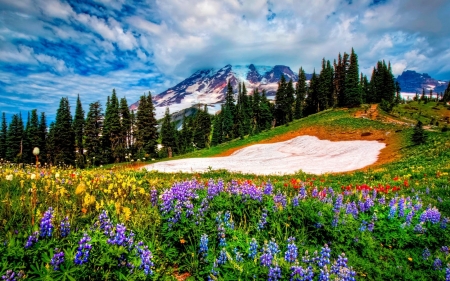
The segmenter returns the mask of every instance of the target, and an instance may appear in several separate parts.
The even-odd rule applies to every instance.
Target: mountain
[[[220,103],[224,101],[227,88],[228,81],[230,82],[235,92],[237,93],[238,83],[244,82],[249,94],[257,87],[261,91],[266,89],[266,94],[269,98],[275,95],[281,75],[284,75],[287,80],[292,79],[295,83],[298,79],[297,73],[293,72],[288,66],[281,65],[269,66],[256,66],[252,64],[244,66],[240,65],[233,66],[227,65],[219,69],[206,69],[197,71],[189,77],[178,84],[153,97],[157,114],[157,119],[161,117],[165,107],[169,106],[171,113],[179,110],[190,107],[196,104],[208,104],[212,113],[220,109]],[[138,101],[129,107],[133,110],[137,109]],[[311,78],[311,74],[307,74],[307,79]]]
[[[417,93],[415,92],[421,93],[423,88],[428,95],[430,90],[433,90],[433,93],[439,93],[444,92],[447,87],[448,82],[437,80],[431,77],[425,73],[418,73],[412,70],[407,70],[397,77],[397,81],[399,82],[402,92],[407,93]]]

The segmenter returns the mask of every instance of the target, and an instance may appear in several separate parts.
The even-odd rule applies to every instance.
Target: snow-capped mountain
[[[298,78],[297,73],[294,73],[289,67],[281,65],[271,66],[256,66],[251,64],[244,66],[239,65],[235,66],[227,65],[219,69],[206,69],[197,71],[188,78],[171,88],[153,97],[156,109],[157,118],[161,118],[167,105],[172,113],[192,106],[196,104],[207,104],[213,113],[220,108],[220,104],[224,101],[227,89],[228,82],[230,82],[236,93],[238,87],[238,83],[244,82],[249,94],[257,87],[261,91],[266,89],[266,94],[269,98],[275,95],[281,75],[285,76],[286,80],[292,79],[295,82]],[[133,111],[138,107],[138,101],[130,106]],[[307,75],[307,79],[310,79],[311,75]]]
[[[418,92],[420,94],[422,91],[424,88],[427,95],[431,89],[434,93],[443,93],[448,86],[448,82],[444,81],[437,80],[431,77],[426,73],[422,74],[412,70],[407,70],[397,77],[397,81],[399,82],[402,92],[409,93],[414,93]]]

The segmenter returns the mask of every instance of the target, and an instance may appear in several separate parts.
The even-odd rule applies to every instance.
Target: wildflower
[[[330,263],[330,259],[329,261],[331,249],[329,248],[327,244],[325,244],[324,247],[322,247],[320,254],[320,256],[317,263],[320,268],[321,268],[326,265]]]
[[[367,230],[371,232],[373,232],[374,226],[374,221],[372,220],[367,226]]]
[[[298,207],[299,205],[299,196],[297,195],[293,197],[292,202],[293,207]]]
[[[156,189],[154,188],[152,188],[150,192],[150,196],[151,198],[150,200],[153,207],[155,207],[157,205],[158,201],[158,193]]]
[[[433,263],[433,266],[434,270],[441,270],[442,266],[442,261],[438,258],[436,258]]]
[[[109,235],[108,236],[112,233],[112,231],[113,226],[110,220],[106,211],[104,209],[101,214],[99,216],[100,230],[103,230],[105,235]]]
[[[249,256],[252,260],[253,259],[256,257],[258,246],[257,242],[255,238],[252,238],[251,243],[250,241]]]
[[[450,281],[450,264],[447,264],[447,267],[445,273],[446,271],[445,275],[445,279],[446,277],[445,281]]]
[[[303,200],[306,199],[307,195],[307,192],[305,187],[304,185],[300,188],[299,193],[299,199]]]
[[[43,218],[41,219],[40,226],[40,236],[43,237],[51,237],[54,228],[52,223],[53,213],[53,208],[51,207],[49,207],[47,211],[44,214]]]
[[[406,225],[410,226],[409,225],[411,224],[413,216],[415,215],[415,211],[413,210],[411,210],[406,217]]]
[[[273,186],[270,181],[270,179],[266,184],[264,188],[263,194],[264,193],[266,195],[271,195],[273,191]]]
[[[367,222],[364,220],[363,220],[359,229],[362,233],[363,232],[366,230],[367,226]]]
[[[70,231],[70,224],[67,216],[61,221],[60,226],[61,237],[67,237],[69,235]]]
[[[81,265],[87,262],[88,262],[89,255],[91,248],[92,250],[92,245],[87,243],[92,239],[85,233],[81,240],[78,242],[79,246],[78,246],[74,262],[77,265]]]
[[[285,208],[287,204],[287,198],[283,194],[279,192],[273,199],[274,199],[275,206],[279,208]]]
[[[320,268],[319,279],[317,280],[322,281],[326,281],[330,280],[330,275],[327,267],[325,265],[321,270]]]
[[[280,252],[279,248],[278,247],[277,243],[276,243],[274,238],[272,238],[271,242],[270,240],[268,245],[269,251],[273,254],[271,255],[275,255]]]
[[[275,266],[269,268],[268,279],[268,281],[276,281],[282,278],[281,274],[281,270],[279,266],[276,263]]]
[[[243,258],[241,253],[240,253],[236,247],[233,250],[234,255],[235,253],[235,258],[236,262],[243,262]]]
[[[272,265],[273,256],[272,252],[271,252],[266,244],[264,247],[263,252],[262,256],[261,254],[260,261],[262,266],[270,267],[271,263]]]
[[[404,217],[405,205],[405,200],[403,197],[399,199],[398,206],[398,216],[400,217]]]
[[[208,236],[207,234],[203,234],[201,237],[200,242],[200,246],[199,253],[203,259],[205,259],[207,258],[208,248]]]
[[[424,260],[427,260],[428,258],[431,254],[428,248],[426,248],[423,250],[422,257]]]
[[[340,212],[340,210],[343,206],[343,195],[341,194],[339,194],[336,199],[334,206],[333,211],[336,213]]]
[[[331,222],[332,227],[337,227],[338,225],[339,218],[337,214],[335,214],[333,218],[332,223]]]
[[[39,233],[37,230],[36,232],[35,232],[30,236],[29,237],[25,245],[25,247],[26,249],[31,247],[32,245],[38,241]]]
[[[422,222],[418,224],[414,227],[414,232],[422,234],[426,232],[426,228],[423,227],[423,223]]]
[[[2,280],[9,281],[14,281],[22,279],[25,279],[25,275],[23,271],[20,271],[17,273],[12,270],[7,270],[5,275],[2,276]]]
[[[223,223],[220,223],[218,227],[218,231],[219,245],[221,247],[225,247],[227,245],[226,242],[225,234],[225,230],[223,226]]]
[[[55,248],[55,253],[52,258],[50,264],[54,267],[52,268],[56,271],[60,269],[59,267],[63,262],[64,264],[64,257],[65,255],[63,251],[61,251],[57,248]]]
[[[429,221],[433,224],[439,223],[440,221],[440,213],[436,207],[430,208],[432,207],[428,207],[427,210],[422,213],[419,220],[421,222],[425,222]]]
[[[305,274],[305,271],[302,266],[299,266],[297,262],[296,265],[295,265],[290,268],[291,272],[290,276],[291,276],[290,280],[294,281],[298,281],[305,280],[304,278]]]
[[[378,199],[378,202],[380,205],[384,205],[385,203],[385,196],[384,195]]]
[[[263,210],[262,216],[258,224],[258,229],[261,230],[263,229],[267,222],[267,210],[265,207]]]
[[[36,178],[36,173],[35,175],[34,173],[30,175],[30,179],[33,180],[37,179]]]
[[[318,195],[318,191],[317,187],[315,187],[312,192],[311,196],[313,197],[317,197]]]
[[[121,224],[116,224],[115,236],[113,232],[111,232],[110,236],[111,238],[107,240],[107,243],[112,245],[123,246],[130,246],[132,243],[134,234],[131,232],[129,236],[127,238],[126,233],[126,228],[125,226]]]
[[[447,217],[443,219],[442,220],[440,225],[441,229],[446,229],[448,221],[449,223],[450,221],[450,219]]]
[[[442,245],[441,250],[446,256],[449,255],[449,247],[447,246],[443,246]]]
[[[227,259],[226,251],[224,247],[219,254],[219,256],[217,262],[220,265],[222,265],[226,263]]]
[[[154,263],[152,261],[152,259],[153,257],[151,252],[148,248],[148,246],[145,246],[142,248],[138,246],[137,247],[137,248],[139,256],[141,262],[139,268],[144,270],[144,274],[147,275],[152,275],[153,273],[153,271],[151,269],[152,266],[154,266]],[[139,244],[143,244],[142,242]]]
[[[8,181],[12,181],[13,177],[13,176],[11,173],[10,175],[6,175],[6,180]]]
[[[295,238],[293,237],[289,237],[288,239],[288,243],[287,250],[285,253],[285,260],[288,262],[293,263],[297,258],[298,253],[298,249],[294,242],[295,242]]]
[[[217,272],[218,264],[218,260],[216,259],[213,264],[213,266],[211,270],[211,274],[214,276],[218,276],[218,270]],[[207,280],[213,280],[215,279],[210,279],[210,278]]]

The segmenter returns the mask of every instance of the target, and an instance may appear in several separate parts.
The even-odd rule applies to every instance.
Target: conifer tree
[[[33,150],[31,142],[29,138],[30,122],[30,112],[28,112],[27,115],[27,120],[24,131],[23,130],[22,143],[22,149],[21,147],[22,154],[22,158],[21,162],[26,163],[30,163],[32,160],[32,150]]]
[[[294,109],[293,111],[295,99],[294,94],[295,96],[295,90],[294,88],[292,79],[290,79],[286,87],[286,98],[284,108],[285,106],[286,116],[286,122],[292,122],[294,119]]]
[[[108,164],[111,160],[111,150],[110,129],[108,125],[108,124],[112,122],[109,121],[111,115],[110,110],[111,112],[111,100],[110,96],[107,96],[106,106],[105,110],[102,130],[101,143],[101,157],[96,157],[96,159],[100,159]]]
[[[350,64],[346,75],[345,84],[345,105],[353,107],[361,105],[361,92],[359,80],[359,73],[358,58],[352,47],[352,51],[350,57]]]
[[[48,152],[47,147],[47,136],[48,132],[47,131],[47,124],[45,112],[41,112],[39,123],[39,144],[38,146],[40,149],[39,159],[41,163],[46,163],[47,159],[48,160],[47,156]]]
[[[111,152],[108,162],[112,160],[118,162],[124,158],[124,153],[125,153],[122,135],[121,122],[119,112],[119,103],[116,92],[114,88],[105,114],[104,127],[104,137],[109,138],[109,142],[107,141],[111,146],[106,149]]]
[[[49,165],[54,165],[55,153],[55,145],[54,147],[55,141],[54,137],[55,133],[55,123],[53,122],[51,122],[49,128],[49,130],[46,142],[47,154],[47,160]]]
[[[6,142],[6,160],[12,161],[17,163],[21,161],[21,150],[22,144],[23,128],[23,124],[21,124],[20,118],[18,114],[14,114],[9,125],[7,133]]]
[[[400,104],[401,100],[400,93],[401,93],[401,89],[400,85],[398,81],[395,81],[396,94],[395,103],[396,104]]]
[[[29,144],[27,148],[28,152],[26,162],[31,163],[35,162],[35,158],[32,152],[35,146],[40,148],[39,145],[41,144],[39,126],[39,120],[36,108],[31,111],[31,118],[28,127],[27,132],[27,136],[28,142]]]
[[[268,130],[272,128],[272,123],[274,119],[272,107],[270,101],[267,99],[265,90],[263,90],[261,98],[259,110],[260,110],[259,128],[262,130]]]
[[[211,146],[217,146],[217,145],[222,143],[222,119],[223,111],[220,111],[219,113],[215,115],[213,123],[213,131],[211,141]],[[223,105],[222,108],[223,110]]]
[[[442,98],[442,101],[445,103],[450,101],[450,82],[449,80],[448,85],[446,89]]]
[[[335,78],[334,80],[335,94],[337,101],[338,106],[345,106],[345,85],[346,77],[349,65],[349,56],[345,51],[343,57],[339,52],[338,58],[338,62],[335,66]]]
[[[300,68],[298,77],[298,81],[296,85],[295,98],[295,102],[294,117],[295,119],[299,119],[303,117],[304,104],[306,95],[307,88],[306,81],[306,76],[305,71],[301,68]]]
[[[287,104],[287,87],[288,85],[284,76],[285,75],[281,75],[280,81],[278,83],[278,88],[275,97],[275,107],[274,116],[276,120],[276,126],[278,126],[286,124],[288,120],[287,119],[287,111],[288,113]]]
[[[59,107],[57,111],[55,123],[54,128],[53,142],[54,150],[54,159],[53,163],[57,164],[61,163],[71,165],[75,165],[75,135],[72,124],[72,116],[70,111],[70,107],[68,97],[61,99]]]
[[[261,96],[260,96],[258,88],[255,88],[253,92],[253,97],[252,110],[253,114],[252,119],[252,128],[253,134],[257,134],[263,129],[260,127],[261,121],[261,110],[260,106]]]
[[[85,134],[85,142],[86,156],[89,161],[93,161],[94,157],[99,160],[102,156],[102,135],[104,116],[102,112],[102,107],[99,101],[89,104],[89,110],[87,114],[84,132]]]
[[[414,129],[411,140],[415,145],[419,145],[425,143],[427,139],[427,136],[423,128],[423,125],[420,119],[414,128]]]
[[[244,132],[245,115],[244,102],[244,98],[242,92],[241,84],[239,82],[238,93],[238,97],[236,105],[236,108],[235,123],[233,136],[243,139],[245,133]]]
[[[171,116],[170,114],[169,107],[167,107],[165,113],[161,126],[161,132],[160,130],[161,139],[161,143],[164,148],[166,151],[167,155],[169,155],[169,151],[172,151],[173,153],[177,152],[176,137],[176,130],[173,123],[171,121]]]
[[[2,119],[0,131],[0,159],[5,159],[6,157],[6,151],[7,147],[6,143],[8,126],[7,127],[6,115],[4,111],[2,114]]]
[[[76,105],[75,114],[73,123],[73,127],[75,135],[75,144],[76,150],[78,154],[77,161],[82,162],[84,151],[83,153],[84,148],[83,143],[84,130],[85,122],[85,113],[82,107],[80,97],[78,94]]]
[[[241,107],[243,118],[243,134],[246,135],[250,134],[251,130],[251,120],[253,113],[252,102],[250,101],[250,97],[248,96],[246,87],[243,81],[242,86],[242,99],[241,97],[242,105],[242,109]]]
[[[209,148],[210,144],[209,137],[210,137],[211,129],[211,120],[207,110],[207,106],[205,105],[203,110],[199,110],[197,113],[194,124],[193,141],[195,145],[198,149],[207,148]]]
[[[182,128],[180,134],[180,148],[182,152],[182,153],[186,153],[192,151],[193,147],[192,143],[193,143],[192,137],[192,133],[193,121],[192,123],[193,118],[192,117],[188,117],[185,115],[183,119]]]
[[[155,117],[155,111],[150,91],[147,96],[145,94],[141,96],[136,117],[136,144],[137,152],[140,158],[145,157],[156,156],[156,148],[158,136],[157,125],[157,121]]]
[[[330,106],[328,104],[329,90],[329,79],[330,79],[328,70],[326,67],[326,62],[324,57],[322,60],[322,68],[318,78],[318,85],[317,89],[318,89],[317,95],[318,94],[317,98],[318,102],[318,109],[316,110],[321,111],[326,109]]]
[[[308,89],[307,97],[305,103],[306,103],[305,108],[305,114],[306,116],[319,112],[318,88],[318,78],[314,70],[312,77],[310,81],[310,85]]]
[[[223,140],[224,142],[228,141],[234,138],[235,137],[234,133],[235,121],[235,113],[234,94],[230,82],[228,82],[227,90],[224,109],[223,110],[223,133],[224,131]]]
[[[119,112],[121,123],[121,142],[126,152],[130,147],[131,145],[131,140],[132,124],[131,115],[126,98],[121,98],[120,101]]]

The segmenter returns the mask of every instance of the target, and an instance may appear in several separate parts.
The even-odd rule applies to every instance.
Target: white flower
[[[36,174],[32,173],[34,174],[31,174],[31,177],[29,177],[33,180],[36,179]]]
[[[58,174],[57,172],[55,175],[55,178],[59,178],[60,176],[59,172]]]
[[[13,177],[13,175],[11,174],[6,176],[6,180],[11,181],[12,181]]]

